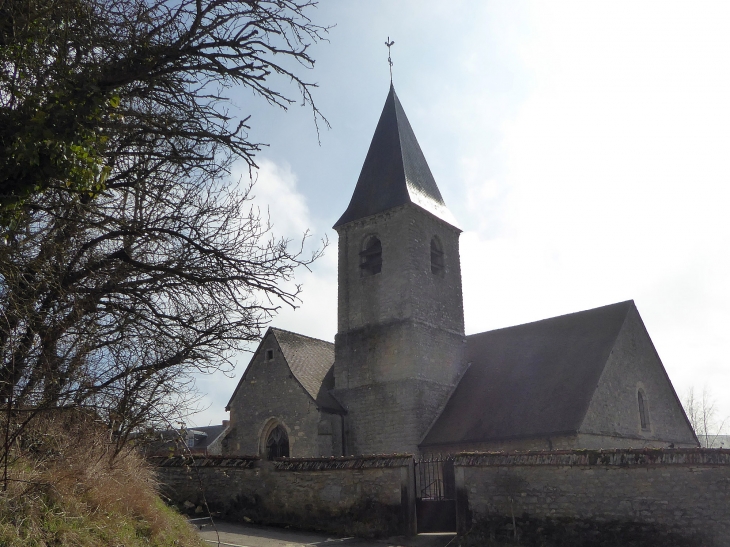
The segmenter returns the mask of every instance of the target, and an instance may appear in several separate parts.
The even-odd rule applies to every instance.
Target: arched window
[[[641,430],[649,430],[650,428],[649,414],[646,400],[645,396],[642,390],[638,390],[638,404],[640,420]]]
[[[368,276],[380,273],[382,266],[382,246],[380,241],[376,236],[372,236],[367,239],[363,249],[360,253],[360,260],[361,276]]]
[[[443,275],[445,270],[443,247],[438,237],[434,236],[431,241],[430,245],[431,267],[432,274],[439,275]]]
[[[279,457],[289,457],[289,443],[287,433],[281,425],[277,425],[268,435],[266,443],[266,456],[269,461]]]

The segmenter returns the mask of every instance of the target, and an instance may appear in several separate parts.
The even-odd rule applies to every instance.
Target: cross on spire
[[[390,74],[390,79],[392,85],[392,69],[393,63],[391,57],[391,47],[395,42],[390,40],[389,35],[385,44],[388,48],[388,59]]]

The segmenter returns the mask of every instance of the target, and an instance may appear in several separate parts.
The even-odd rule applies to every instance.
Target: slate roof
[[[334,358],[334,344],[288,331],[272,328],[273,333],[294,376],[315,401],[319,407],[336,412],[343,412],[342,408],[329,392],[334,386],[334,374],[333,370]]]
[[[196,434],[196,441],[195,448],[206,448],[222,434],[226,427],[220,423],[219,425],[206,426],[202,427],[192,427],[188,429]],[[199,441],[197,432],[201,433],[200,437],[202,437]]]
[[[138,438],[143,441],[141,445],[147,455],[167,455],[171,449],[178,453],[185,453],[190,452],[195,454],[206,453],[208,448],[226,429],[227,425],[220,424],[211,426],[197,427],[187,427],[184,433],[177,429],[170,429],[157,431],[150,435],[146,434],[138,435],[134,435],[133,438]],[[180,443],[181,437],[183,441],[187,439],[189,435],[193,435],[195,442],[194,446],[183,448]]]
[[[628,312],[635,306],[632,300],[603,307],[507,328],[467,336],[467,361],[470,365],[438,418],[422,442],[422,446],[474,442],[532,436],[543,436],[576,432],[581,424],[602,372]]]
[[[392,85],[388,95],[348,208],[335,225],[335,227],[409,203],[417,205],[452,225],[456,226],[455,220],[447,208],[409,122]]]

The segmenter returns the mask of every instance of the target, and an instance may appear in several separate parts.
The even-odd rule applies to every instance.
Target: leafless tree
[[[696,395],[694,386],[691,386],[686,392],[682,402],[688,418],[702,446],[706,448],[715,448],[717,443],[718,436],[723,434],[725,427],[730,420],[730,417],[719,418],[716,401],[708,387],[704,387],[700,395]]]
[[[148,422],[165,407],[180,407],[195,373],[228,368],[228,358],[246,342],[260,338],[262,329],[282,304],[294,305],[300,288],[292,282],[293,270],[316,259],[320,250],[303,257],[300,246],[291,251],[289,241],[272,239],[268,225],[251,208],[246,195],[219,183],[183,177],[149,179],[135,186],[106,191],[100,198],[83,203],[64,192],[46,192],[25,216],[23,224],[0,248],[0,305],[6,321],[0,323],[0,347],[3,365],[0,369],[0,394],[20,417],[14,428],[19,432],[27,419],[44,410],[71,407],[92,409],[113,428],[115,436],[122,442],[133,429]]]
[[[311,107],[315,123],[323,119],[311,98],[313,84],[302,78],[300,70],[313,67],[315,61],[308,52],[309,44],[322,38],[327,29],[312,22],[308,15],[317,2],[308,0],[108,0],[4,0],[0,2],[0,211],[18,205],[27,196],[49,188],[95,196],[105,188],[134,184],[138,178],[161,163],[218,175],[226,170],[232,157],[238,157],[255,167],[254,157],[261,145],[249,139],[247,122],[262,102],[285,108],[297,102]],[[226,93],[234,86],[250,91],[237,122],[233,116]]]
[[[295,305],[300,289],[292,280],[295,268],[308,266],[323,250],[304,255],[302,245],[274,238],[267,221],[250,208],[248,180],[241,190],[225,176],[236,158],[255,168],[254,156],[261,146],[248,138],[248,116],[237,123],[229,113],[226,89],[240,85],[265,102],[285,108],[295,101],[287,94],[292,84],[317,121],[320,117],[310,94],[312,86],[298,75],[299,67],[312,67],[307,45],[327,29],[313,24],[305,13],[316,4],[309,0],[69,0],[7,0],[0,4],[0,208],[12,204],[13,213],[0,238],[0,401],[5,409],[2,457],[7,465],[10,448],[22,440],[23,429],[40,414],[67,409],[87,412],[110,428],[117,447],[122,445],[134,429],[188,407],[194,373],[230,369],[230,355],[257,338],[281,305]]]

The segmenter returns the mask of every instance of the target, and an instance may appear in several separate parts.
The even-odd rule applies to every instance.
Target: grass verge
[[[0,545],[4,547],[200,547],[204,544],[183,516],[163,503],[157,493],[157,485],[151,470],[143,459],[130,449],[116,455],[102,433],[94,433],[93,428],[70,427],[66,424],[50,424],[46,423],[13,452],[6,485],[0,480],[0,512]]]

